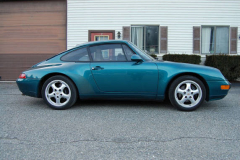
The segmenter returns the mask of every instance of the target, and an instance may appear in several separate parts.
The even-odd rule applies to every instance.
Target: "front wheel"
[[[42,96],[44,100],[48,106],[54,109],[60,110],[69,108],[76,102],[77,98],[77,92],[75,87],[71,80],[66,77],[58,75],[59,76],[54,76],[45,81],[45,82],[42,88]]]
[[[195,110],[202,104],[206,97],[206,89],[204,85],[201,80],[193,76],[182,76],[173,81],[169,89],[169,98],[173,106],[177,107],[180,110],[187,111],[191,111]]]

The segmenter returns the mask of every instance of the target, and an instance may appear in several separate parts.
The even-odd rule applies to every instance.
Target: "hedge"
[[[214,67],[219,69],[225,77],[226,78],[229,80],[235,80],[240,77],[240,56],[221,55],[220,55],[208,55],[210,56],[206,56],[206,58],[205,65],[208,66]]]
[[[177,62],[189,63],[194,64],[200,64],[201,60],[201,56],[197,55],[193,55],[181,54],[167,54],[163,55],[163,60]]]
[[[151,54],[149,55],[155,59],[157,58],[157,55],[155,54]]]

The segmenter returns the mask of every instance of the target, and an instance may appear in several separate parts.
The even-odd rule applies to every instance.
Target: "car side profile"
[[[90,99],[94,99],[149,100],[162,101],[168,97],[174,107],[180,110],[187,111],[191,111],[196,109],[205,101],[218,100],[224,98],[227,94],[230,88],[230,84],[225,78],[219,70],[215,68],[198,65],[160,61],[155,60],[132,43],[127,41],[117,40],[110,41],[101,41],[85,43],[69,50],[63,52],[33,66],[28,70],[23,72],[16,81],[19,88],[22,93],[29,96],[43,98],[47,105],[54,109],[66,109],[74,105],[77,99],[83,100]]]

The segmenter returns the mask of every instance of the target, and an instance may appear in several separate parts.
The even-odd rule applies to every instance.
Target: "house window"
[[[202,38],[201,36],[202,45],[201,50],[203,54],[228,54],[229,52],[229,27],[225,26],[203,26],[202,29]]]
[[[137,46],[143,50],[148,51],[146,52],[150,54],[155,53],[159,53],[159,26],[131,26],[131,41]]]

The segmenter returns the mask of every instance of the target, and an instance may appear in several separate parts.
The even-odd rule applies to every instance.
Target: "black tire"
[[[193,76],[183,76],[179,77],[173,81],[169,89],[168,95],[170,101],[173,106],[182,111],[191,111],[195,110],[202,104],[206,97],[206,89],[202,81],[197,78]]]
[[[64,76],[58,75],[57,76],[49,77],[51,78],[47,79],[43,85],[41,93],[44,100],[47,105],[53,109],[60,110],[68,109],[69,108],[74,105],[77,99],[77,91],[72,81],[68,78]],[[60,88],[63,87],[65,88]]]

